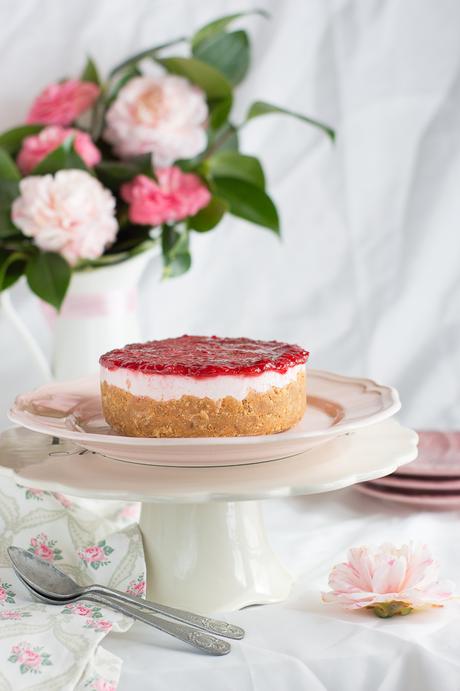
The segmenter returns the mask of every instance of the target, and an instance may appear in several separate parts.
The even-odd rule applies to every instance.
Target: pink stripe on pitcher
[[[137,290],[133,288],[129,290],[115,290],[104,293],[85,293],[77,295],[68,295],[65,299],[58,316],[66,318],[97,318],[109,316],[116,313],[122,315],[133,312],[137,309]],[[42,310],[47,321],[52,326],[57,316],[57,310],[43,301],[41,303]]]

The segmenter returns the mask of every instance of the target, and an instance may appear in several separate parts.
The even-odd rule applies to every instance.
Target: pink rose
[[[109,631],[112,627],[113,626],[111,622],[107,620],[103,619],[93,620],[95,619],[88,619],[87,622],[88,626],[93,629],[99,631]]]
[[[72,502],[64,495],[58,492],[54,492],[52,493],[55,499],[59,501],[64,508],[68,508],[72,506]]]
[[[50,126],[43,129],[40,133],[26,137],[23,141],[22,146],[17,159],[17,163],[20,169],[23,174],[28,174],[50,153],[62,144],[68,137],[73,135],[74,139],[74,147],[76,152],[89,167],[96,165],[101,160],[101,155],[99,151],[92,141],[89,135],[76,129],[69,128],[65,128],[58,126]]]
[[[6,590],[2,587],[0,587],[0,601],[2,601],[6,600],[7,596],[7,594]]]
[[[54,553],[53,549],[42,543],[34,548],[34,554],[38,557],[49,561],[53,561],[54,557]]]
[[[41,663],[42,659],[40,654],[30,649],[26,648],[22,652],[20,656],[19,662],[26,665],[28,667],[35,669],[39,667]]]
[[[26,236],[34,238],[35,244],[45,251],[58,252],[73,266],[80,259],[95,259],[102,255],[106,247],[114,241],[118,228],[115,216],[115,200],[110,191],[104,188],[98,180],[84,170],[61,170],[54,175],[34,176],[24,178],[20,183],[20,196],[15,199],[12,206],[12,217],[14,222]]]
[[[124,200],[130,204],[129,217],[133,223],[145,224],[154,226],[167,222],[178,221],[195,214],[209,203],[211,195],[208,189],[201,181],[199,177],[191,173],[184,173],[177,167],[156,169],[157,182],[143,175],[138,175],[130,182],[123,185],[121,189],[121,194]]]
[[[378,616],[387,617],[396,614],[408,614],[413,609],[429,605],[434,606],[441,606],[444,601],[452,597],[453,584],[448,581],[442,582],[438,580],[439,566],[431,556],[426,545],[415,545],[411,543],[398,548],[390,544],[384,544],[377,548],[360,547],[349,550],[347,562],[336,565],[332,570],[329,577],[329,585],[332,590],[322,595],[324,603],[333,603],[341,605],[349,609],[372,608]]]
[[[27,116],[27,122],[49,125],[69,125],[85,111],[90,108],[99,96],[100,90],[96,84],[73,79],[63,82],[49,85],[35,100]]]
[[[129,585],[127,592],[132,595],[137,596],[141,596],[144,594],[145,588],[145,584],[144,580],[139,582],[135,582]]]
[[[81,558],[86,562],[90,563],[93,562],[104,561],[106,556],[102,548],[98,546],[92,546],[83,550],[80,554]]]
[[[134,156],[146,153],[152,153],[154,166],[167,166],[179,159],[193,158],[205,149],[207,144],[206,127],[208,110],[204,93],[184,78],[167,74],[155,76],[142,76],[131,79],[120,91],[116,99],[107,112],[106,118],[107,126],[104,135],[105,139],[112,144],[120,157]]]
[[[22,617],[21,613],[17,611],[13,610],[5,610],[7,611],[0,612],[0,619],[9,620],[20,620]]]
[[[127,504],[125,505],[120,512],[120,518],[128,520],[130,519],[137,520],[139,519],[140,511],[140,504],[136,502],[137,503]]]
[[[92,611],[89,607],[79,604],[73,609],[75,613],[81,616],[87,616],[91,615]]]
[[[116,686],[115,686],[110,682],[101,678],[98,678],[91,687],[96,691],[116,691]]]

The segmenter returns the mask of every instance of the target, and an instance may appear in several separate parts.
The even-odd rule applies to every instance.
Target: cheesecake
[[[103,414],[108,424],[120,434],[136,437],[217,437],[273,434],[287,430],[300,421],[306,409],[306,387],[305,366],[309,353],[299,346],[275,341],[263,341],[246,338],[226,338],[184,335],[180,337],[134,344],[110,351],[100,357],[100,377]]]

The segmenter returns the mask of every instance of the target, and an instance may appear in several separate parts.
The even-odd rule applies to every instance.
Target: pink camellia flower
[[[15,199],[12,206],[12,217],[14,222],[26,236],[33,238],[37,246],[46,251],[59,252],[72,266],[80,259],[95,259],[101,256],[107,246],[115,239],[118,228],[115,216],[115,200],[110,191],[104,188],[99,181],[84,170],[60,170],[55,175],[33,176],[24,178],[20,183],[20,196]]]
[[[123,185],[121,189],[121,194],[124,200],[130,204],[129,217],[133,223],[146,224],[155,226],[165,222],[171,222],[178,221],[195,214],[209,203],[211,195],[208,189],[201,181],[199,177],[191,173],[184,173],[176,166],[156,170],[157,181],[143,175],[138,175],[130,182]]]
[[[68,125],[78,118],[86,110],[91,107],[100,94],[100,88],[94,83],[73,79],[58,83],[52,84],[45,88],[35,100],[27,116],[26,122],[49,125]]]
[[[104,134],[105,139],[112,144],[120,157],[128,157],[152,152],[154,166],[167,166],[179,159],[187,159],[195,156],[205,149],[207,143],[206,128],[208,110],[204,92],[184,78],[167,74],[162,75],[135,77],[122,88],[106,115],[107,127]]]
[[[50,153],[58,147],[70,136],[74,136],[74,147],[76,152],[89,167],[96,165],[100,161],[101,157],[100,152],[91,139],[89,135],[76,129],[69,128],[65,128],[58,126],[50,126],[43,129],[40,133],[26,137],[23,141],[22,146],[17,158],[17,164],[23,174],[28,174]]]
[[[409,614],[413,609],[428,606],[439,606],[453,595],[453,584],[449,581],[440,582],[438,578],[439,574],[439,565],[431,556],[427,546],[410,543],[399,548],[389,544],[384,544],[376,548],[361,547],[349,549],[348,561],[334,566],[329,577],[329,584],[331,591],[322,594],[323,602],[339,604],[349,609],[372,608],[376,615],[384,618],[399,614]]]
[[[96,545],[92,546],[86,548],[79,553],[79,555],[84,561],[88,563],[101,561],[105,561],[106,557],[102,547]]]

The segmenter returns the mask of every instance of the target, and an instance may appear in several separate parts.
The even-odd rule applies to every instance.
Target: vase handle
[[[18,314],[11,301],[10,290],[7,290],[0,293],[0,307],[3,312],[24,342],[39,370],[49,382],[53,377],[49,363],[38,343],[24,322]]]

